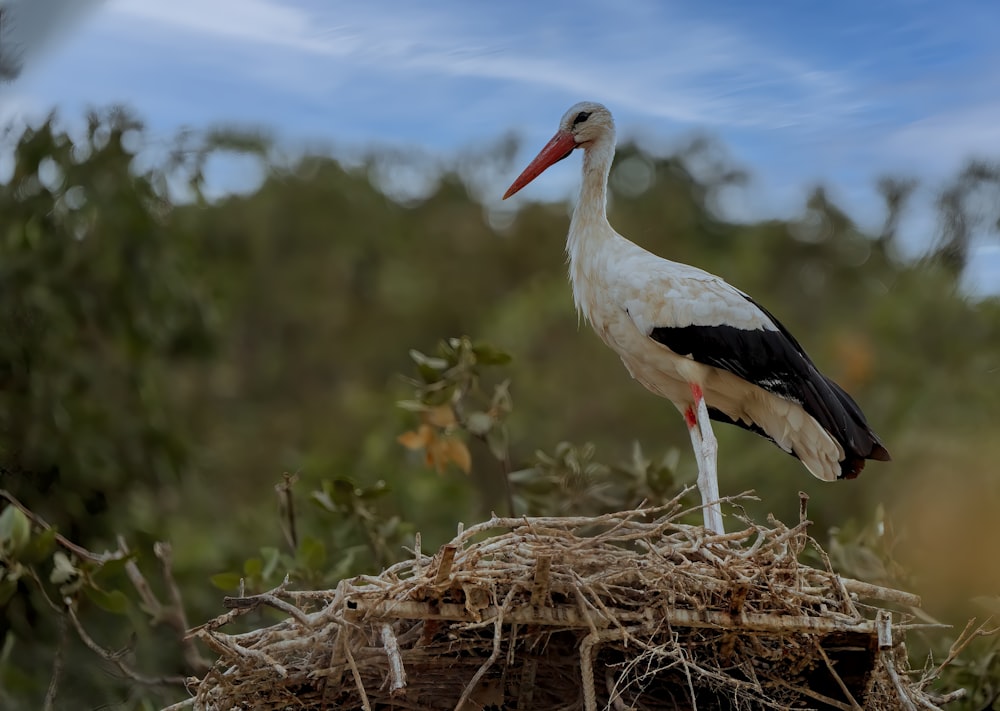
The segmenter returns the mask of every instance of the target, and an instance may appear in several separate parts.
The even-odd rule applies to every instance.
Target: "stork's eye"
[[[574,118],[572,126],[575,126],[587,120],[591,114],[590,112],[581,112]]]

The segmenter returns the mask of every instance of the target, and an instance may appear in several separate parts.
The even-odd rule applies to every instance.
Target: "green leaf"
[[[319,540],[313,537],[305,536],[300,543],[297,557],[299,564],[307,570],[320,572],[324,568],[326,560],[326,552],[325,545]]]
[[[102,580],[109,580],[122,573],[130,558],[129,556],[124,558],[115,558],[107,561],[101,565],[99,569],[95,572],[95,576]]]
[[[324,483],[324,490],[315,490],[310,493],[310,499],[327,511],[332,512],[336,512],[337,508],[329,493],[325,489],[325,481]]]
[[[420,367],[421,366],[437,371],[442,371],[448,368],[448,362],[441,358],[428,356],[412,348],[410,352],[411,359]]]
[[[353,501],[358,491],[355,482],[343,476],[333,480],[323,480],[322,485],[322,490],[311,492],[310,497],[321,506],[331,512],[337,513],[353,507]]]
[[[243,578],[241,574],[234,572],[225,572],[211,576],[210,581],[212,585],[221,590],[229,592],[239,590],[240,582]]]
[[[88,586],[84,588],[85,594],[92,602],[103,610],[117,614],[124,614],[128,611],[129,605],[129,601],[125,594],[119,590],[104,591],[96,587]]]
[[[452,401],[456,388],[455,383],[437,390],[425,393],[425,400],[427,405],[434,406],[443,405]]]
[[[413,412],[425,412],[428,408],[424,403],[418,400],[401,400],[396,402],[396,405],[402,409]]]
[[[492,365],[505,365],[511,362],[512,356],[505,352],[486,344],[476,344],[472,349],[478,363],[489,366]]]
[[[31,524],[26,515],[16,506],[8,505],[0,515],[0,550],[16,555],[25,547],[31,536]]]
[[[362,489],[356,494],[359,499],[366,500],[370,500],[383,497],[391,493],[391,487],[383,480],[379,480],[372,486]]]
[[[428,384],[435,383],[441,379],[443,369],[434,368],[426,364],[418,364],[418,372],[423,381]]]
[[[253,578],[257,578],[261,577],[263,570],[263,562],[258,556],[245,561],[243,566],[245,577]]]
[[[345,477],[338,477],[332,481],[329,490],[335,502],[342,505],[347,505],[351,503],[353,499],[357,497],[359,491],[354,481]]]
[[[536,479],[541,475],[537,468],[527,468],[511,472],[508,478],[511,483],[519,484],[528,483]]]

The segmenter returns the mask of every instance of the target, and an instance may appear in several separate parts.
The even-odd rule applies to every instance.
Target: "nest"
[[[916,596],[840,577],[807,531],[807,520],[792,528],[772,520],[766,527],[744,520],[740,531],[718,536],[678,521],[685,512],[677,500],[665,506],[584,518],[498,518],[467,528],[431,556],[420,553],[419,537],[413,556],[379,574],[342,581],[333,591],[293,592],[284,585],[264,595],[226,599],[231,611],[192,632],[220,656],[212,671],[193,681],[193,697],[171,707],[215,711],[242,709],[451,709],[467,711],[510,709],[586,710],[723,709],[934,709],[959,695],[936,697],[928,692],[929,674],[918,680],[908,669],[903,641],[905,619],[861,600],[918,605]],[[283,622],[244,633],[227,635],[221,629],[240,615],[264,604],[288,614]],[[821,567],[804,566],[798,559],[808,546]]]

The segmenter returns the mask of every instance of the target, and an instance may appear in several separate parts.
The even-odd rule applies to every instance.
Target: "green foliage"
[[[404,542],[413,535],[412,527],[395,515],[387,515],[379,508],[379,501],[392,492],[383,480],[364,488],[345,476],[322,481],[319,489],[309,493],[308,497],[313,509],[307,517],[309,530],[323,531],[314,535],[300,533],[294,505],[294,476],[278,487],[284,507],[284,529],[286,536],[284,550],[276,546],[262,546],[258,555],[244,560],[241,570],[218,573],[209,578],[214,586],[228,593],[255,594],[277,587],[285,578],[298,586],[314,589],[330,589],[341,579],[379,570],[397,560]]]
[[[188,452],[185,435],[173,417],[169,394],[170,366],[206,354],[210,341],[208,307],[204,293],[192,275],[188,247],[165,227],[170,207],[155,190],[156,172],[135,173],[133,158],[142,141],[140,124],[120,110],[89,117],[85,136],[78,141],[56,127],[53,118],[21,135],[13,149],[14,169],[10,181],[0,189],[0,285],[0,467],[17,493],[61,523],[72,527],[86,515],[91,532],[102,525],[107,493],[139,479],[149,485],[171,485]]]
[[[591,442],[579,447],[567,442],[560,442],[551,453],[536,451],[532,466],[512,473],[510,478],[515,490],[515,501],[528,515],[596,515],[609,511],[630,510],[643,504],[656,505],[672,499],[679,493],[676,470],[680,455],[678,449],[670,449],[656,461],[647,458],[638,442],[633,443],[631,459],[616,465],[608,465],[596,460],[596,449]]]
[[[174,646],[155,655],[150,633],[153,627],[164,623],[166,617],[173,616],[175,629],[183,629],[183,610],[162,606],[148,587],[133,555],[121,544],[116,552],[96,554],[66,539],[7,492],[0,492],[4,506],[0,514],[0,606],[5,611],[4,647],[0,662],[0,696],[5,708],[19,708],[19,700],[39,696],[46,683],[57,689],[62,683],[78,694],[81,687],[69,665],[81,665],[80,670],[98,664],[101,658],[137,680],[147,678],[121,661],[121,654],[101,645],[87,628],[103,628],[96,638],[114,637],[123,646],[131,635],[131,644],[164,672],[182,650],[175,640]],[[61,629],[53,651],[46,648],[43,641],[50,623]],[[32,676],[27,670],[44,661],[51,678]],[[73,645],[66,631],[76,629],[77,644]],[[122,626],[126,619],[128,634],[110,632]]]
[[[0,482],[50,523],[91,547],[114,547],[114,531],[162,531],[170,511],[148,504],[138,517],[133,505],[157,501],[177,484],[179,474],[187,465],[191,447],[171,384],[179,367],[211,354],[211,305],[195,269],[191,243],[170,229],[171,207],[158,187],[167,181],[160,169],[142,169],[136,158],[145,141],[141,124],[122,109],[88,116],[83,133],[76,137],[59,128],[54,118],[22,132],[9,146],[13,169],[9,180],[0,187]],[[0,632],[13,652],[2,672],[5,688],[45,689],[46,678],[24,673],[24,668],[51,667],[52,649],[64,644],[67,609],[72,608],[84,626],[94,621],[106,626],[105,613],[128,614],[131,606],[119,588],[127,580],[120,562],[126,557],[80,556],[85,549],[56,545],[55,528],[35,526],[30,536],[18,508],[7,505],[2,515],[5,527],[0,595],[7,600],[0,610]],[[108,682],[82,672],[94,655],[79,645],[63,649],[70,691],[95,700],[94,682],[111,690]],[[169,667],[176,652],[165,652],[158,661]]]

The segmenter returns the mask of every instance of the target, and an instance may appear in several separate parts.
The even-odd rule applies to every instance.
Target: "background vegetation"
[[[348,165],[322,154],[277,162],[261,137],[228,132],[183,136],[169,152],[151,144],[134,118],[115,110],[89,117],[84,133],[70,136],[55,120],[4,136],[15,166],[0,190],[0,484],[8,493],[0,520],[0,705],[4,708],[155,708],[184,697],[183,677],[205,670],[203,652],[180,641],[184,630],[218,613],[223,590],[268,588],[289,572],[298,586],[330,586],[343,576],[379,570],[421,531],[425,551],[451,537],[456,526],[496,511],[600,511],[667,496],[694,479],[695,465],[681,421],[670,405],[646,393],[574,314],[564,266],[565,204],[531,204],[515,215],[488,209],[477,199],[479,169],[514,174],[509,141],[487,155],[459,157],[431,177],[429,194],[417,200],[390,189],[415,169],[412,158],[383,151]],[[652,251],[716,272],[765,303],[804,343],[820,366],[856,396],[895,458],[889,465],[874,463],[855,482],[815,482],[794,459],[740,429],[719,427],[722,493],[758,492],[751,514],[796,520],[800,489],[810,493],[815,532],[847,574],[920,592],[928,615],[953,624],[1000,610],[1000,470],[1000,299],[971,299],[958,288],[972,237],[997,221],[996,166],[975,162],[939,191],[940,238],[928,257],[915,263],[898,258],[899,218],[914,194],[911,180],[882,179],[887,218],[880,234],[864,234],[818,187],[793,220],[729,223],[713,210],[721,191],[736,189],[745,175],[719,159],[712,143],[700,141],[670,158],[624,146],[612,174],[612,223]],[[971,687],[970,709],[991,708],[1000,690],[996,643],[986,638],[967,650],[944,683]],[[203,177],[218,153],[235,151],[259,159],[265,180],[253,194],[206,200]],[[913,654],[945,653],[954,632],[930,632]],[[454,394],[458,408],[438,407]]]

